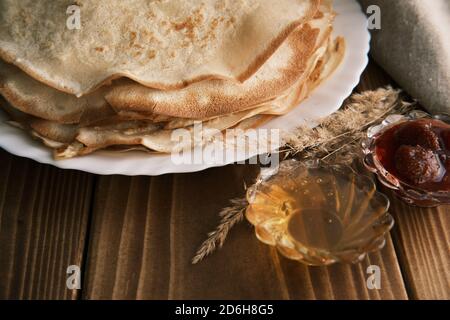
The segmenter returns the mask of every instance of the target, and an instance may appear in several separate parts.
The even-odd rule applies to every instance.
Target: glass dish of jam
[[[389,117],[380,125],[372,127],[368,130],[368,139],[362,143],[365,156],[364,162],[366,167],[377,175],[380,182],[389,188],[395,190],[396,194],[409,204],[424,207],[432,207],[444,204],[450,204],[450,117],[445,115],[431,117],[423,112],[414,112],[406,116],[395,115]]]

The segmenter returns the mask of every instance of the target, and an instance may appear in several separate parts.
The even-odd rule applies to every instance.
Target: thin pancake
[[[181,88],[191,83],[207,79],[228,79],[242,82],[254,74],[278,48],[294,29],[311,19],[317,12],[321,0],[244,0],[234,1],[212,0],[196,1],[174,0],[169,1],[153,0],[77,0],[82,27],[78,30],[66,27],[68,21],[76,19],[76,13],[71,17],[67,14],[68,8],[74,5],[74,0],[37,1],[33,0],[1,0],[0,5],[0,56],[8,62],[14,63],[33,77],[57,89],[80,96],[89,93],[114,78],[128,77],[146,86],[164,90]]]
[[[77,98],[42,84],[28,76],[18,68],[0,61],[0,91],[12,105],[22,111],[44,119],[70,124],[77,123],[89,124],[100,118],[105,118],[115,115],[102,96],[106,95],[114,106],[118,114],[125,118],[134,119],[150,119],[156,121],[164,121],[170,118],[206,119],[217,116],[251,108],[277,98],[304,74],[311,56],[330,34],[332,20],[334,16],[329,6],[324,5],[320,8],[324,13],[317,19],[297,29],[258,72],[243,84],[220,80],[202,81],[182,90],[170,91],[153,90],[131,81],[121,80],[108,87],[104,87],[85,97]]]
[[[160,152],[172,152],[181,148],[192,148],[192,144],[182,145],[172,140],[173,130],[164,129],[150,121],[127,121],[117,122],[113,121],[101,123],[94,127],[81,127],[59,124],[35,118],[25,115],[26,121],[16,112],[16,121],[24,123],[22,127],[28,127],[34,136],[40,139],[47,145],[55,149],[55,157],[60,158],[66,158],[83,155],[112,146],[121,146],[127,150],[136,149],[132,146],[143,146],[148,149]],[[343,50],[342,39],[338,39],[336,42],[332,42],[325,54],[318,55],[312,67],[308,68],[309,79],[294,86],[289,94],[271,103],[249,110],[206,121],[202,124],[205,134],[200,142],[203,146],[212,136],[207,134],[212,129],[220,131],[236,126],[245,129],[269,120],[271,116],[259,115],[263,113],[275,113],[280,114],[288,111],[299,104],[300,100],[304,99],[317,84],[329,75],[336,67],[342,57]],[[186,128],[191,134],[194,130],[194,126]]]
[[[305,99],[324,81],[336,70],[341,63],[345,54],[345,40],[341,37],[339,37],[333,41],[330,41],[325,55],[319,59],[306,82],[299,83],[295,86],[297,89],[283,99],[278,99],[272,103],[272,108],[262,113],[266,115],[283,115],[289,112]]]
[[[334,14],[329,7],[323,6],[324,14],[321,18],[310,22],[296,29],[268,61],[250,78],[242,84],[223,80],[212,80],[195,83],[181,90],[163,91],[151,89],[135,83],[126,83],[112,86],[111,91],[106,95],[106,99],[117,112],[152,113],[185,118],[202,119],[248,109],[258,104],[272,100],[281,95],[293,85],[304,74],[309,60],[314,53],[326,40],[331,32]]]
[[[82,123],[87,124],[97,119],[112,116],[115,112],[104,99],[107,89],[105,88],[100,89],[89,95],[79,98],[57,90],[47,86],[30,77],[18,68],[0,60],[0,93],[9,103],[22,112],[44,119],[68,124],[77,123]]]

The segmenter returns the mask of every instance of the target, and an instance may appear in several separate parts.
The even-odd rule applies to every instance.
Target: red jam
[[[389,129],[377,139],[375,152],[378,159],[385,169],[392,175],[401,181],[425,191],[435,192],[440,191],[450,191],[450,125],[438,120],[428,119],[421,119],[419,120],[404,122]]]

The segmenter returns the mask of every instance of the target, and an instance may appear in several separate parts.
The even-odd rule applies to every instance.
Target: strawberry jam
[[[435,192],[442,191],[450,191],[450,125],[438,120],[430,119],[421,119],[419,120],[404,122],[394,126],[386,131],[378,138],[376,143],[375,154],[382,165],[388,172],[399,180],[410,185],[425,191]]]

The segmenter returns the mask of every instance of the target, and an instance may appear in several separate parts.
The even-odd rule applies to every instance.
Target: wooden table
[[[359,266],[337,265],[325,268],[310,268],[283,258],[274,250],[258,242],[251,227],[246,223],[242,223],[232,230],[224,248],[197,265],[191,265],[190,260],[208,232],[218,224],[218,212],[231,198],[244,196],[244,181],[251,182],[259,169],[254,166],[233,165],[191,174],[177,174],[154,177],[97,176],[81,172],[61,170],[0,151],[0,299],[262,299],[450,299],[450,210],[447,206],[436,209],[420,209],[409,207],[389,194],[392,201],[391,212],[397,223],[383,250],[368,257]],[[371,62],[356,90],[361,91],[394,83],[380,68]],[[68,265],[79,265],[82,273],[82,290],[67,290],[66,284]],[[366,283],[368,276],[366,270],[369,265],[378,265],[381,269],[381,290],[368,290]]]

